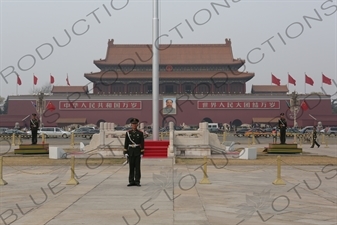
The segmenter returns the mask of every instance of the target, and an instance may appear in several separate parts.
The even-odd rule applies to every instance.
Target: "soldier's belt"
[[[138,144],[129,144],[129,147],[134,148],[139,147],[137,146],[141,146]]]

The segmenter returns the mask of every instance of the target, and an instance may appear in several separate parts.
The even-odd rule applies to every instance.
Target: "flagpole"
[[[305,74],[305,79],[304,86],[305,84],[304,90],[306,95],[306,72]]]
[[[158,40],[159,34],[159,27],[158,4],[158,0],[153,0],[153,8],[152,29],[152,49],[153,53],[152,64],[152,132],[154,142],[159,140],[159,44]]]
[[[290,93],[289,86],[289,71],[288,74],[288,79],[287,77],[288,82],[287,83],[288,93]]]

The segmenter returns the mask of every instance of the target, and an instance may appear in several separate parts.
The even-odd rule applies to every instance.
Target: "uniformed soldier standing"
[[[284,113],[281,113],[280,115],[280,119],[278,121],[278,126],[280,130],[280,140],[281,144],[287,144],[285,143],[286,141],[286,136],[287,122],[285,118],[284,117]]]
[[[30,127],[32,139],[32,145],[37,144],[37,133],[39,126],[39,121],[36,117],[36,115],[34,112],[31,117],[30,123]]]
[[[129,166],[129,184],[126,186],[141,186],[140,184],[141,172],[140,167],[141,157],[143,156],[144,152],[144,137],[143,132],[137,129],[139,121],[138,119],[134,118],[130,120],[132,129],[126,132],[124,147],[124,155],[128,158]]]

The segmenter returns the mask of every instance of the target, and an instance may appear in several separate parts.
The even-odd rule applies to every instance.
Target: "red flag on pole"
[[[52,102],[49,101],[46,107],[47,110],[54,111],[56,109],[54,105],[53,106]]]
[[[37,85],[38,79],[34,74],[33,76],[33,81],[34,85]]]
[[[18,74],[17,77],[17,84],[20,85],[22,84],[22,82]]]
[[[50,73],[50,83],[53,84],[54,82],[54,78]]]
[[[280,79],[277,78],[277,77],[272,74],[272,83],[277,85],[280,86]]]
[[[322,75],[322,82],[326,84],[331,85],[332,84],[331,79],[327,77],[323,74]]]
[[[309,109],[308,104],[307,105],[306,101],[304,101],[301,103],[301,107],[303,111],[305,111]]]
[[[68,73],[67,76],[66,81],[68,86],[70,86],[69,80],[68,77]]]
[[[295,87],[296,85],[296,81],[289,73],[288,76],[288,83],[293,84]]]
[[[311,78],[305,74],[305,83],[309,84],[309,85],[313,86],[314,82],[312,78]]]

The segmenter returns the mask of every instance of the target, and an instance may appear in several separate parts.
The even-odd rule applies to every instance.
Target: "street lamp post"
[[[298,95],[295,91],[293,93],[292,91],[291,101],[290,99],[290,104],[291,108],[290,108],[293,113],[294,124],[293,127],[297,127],[297,111],[299,110],[299,106]]]
[[[43,114],[45,109],[45,105],[44,94],[43,92],[39,92],[38,95],[38,97],[36,107],[37,111],[39,115],[40,126],[42,127],[43,125],[43,120],[42,122]]]

